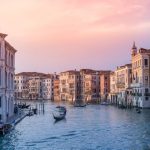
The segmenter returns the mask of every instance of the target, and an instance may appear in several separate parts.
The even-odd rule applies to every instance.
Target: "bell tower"
[[[137,47],[135,46],[135,42],[133,42],[132,52],[132,56],[135,56],[137,53]]]

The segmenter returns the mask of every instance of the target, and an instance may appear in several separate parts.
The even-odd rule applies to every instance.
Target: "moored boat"
[[[103,103],[102,101],[100,105],[110,105],[110,103],[106,101],[103,101]]]
[[[136,109],[137,113],[141,113],[141,109],[139,108]]]
[[[87,104],[83,101],[78,101],[80,100],[74,102],[74,107],[85,107],[86,105]]]

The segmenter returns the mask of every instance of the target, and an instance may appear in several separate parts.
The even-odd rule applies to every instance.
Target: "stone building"
[[[110,77],[110,94],[109,95],[111,104],[117,104],[118,100],[117,102],[117,96],[118,98],[117,94],[117,90],[116,81],[116,73],[115,72],[111,72]]]
[[[31,77],[29,81],[29,99],[34,100],[42,99],[43,95],[42,90],[42,84],[41,77],[37,76],[33,76],[35,77]]]
[[[85,71],[83,75],[82,73],[82,85],[83,83],[82,90],[82,94],[83,98],[86,102],[90,102],[94,103],[98,101],[99,101],[99,85],[100,87],[99,82],[99,75],[97,71],[87,71],[86,73]]]
[[[42,80],[41,78],[41,84],[42,88],[41,86],[42,92],[42,98],[45,99],[49,100],[53,100],[54,96],[54,86],[53,88],[54,84],[54,76],[50,74],[48,74],[44,76]]]
[[[126,65],[118,67],[117,68],[115,72],[116,78],[116,86],[117,92],[116,90],[117,94],[117,100],[118,104],[127,107],[125,106],[131,105],[132,101],[131,95],[132,93],[131,85],[132,79],[132,65],[130,64],[126,64]]]
[[[134,43],[132,50],[132,84],[131,86],[133,90],[133,105],[136,106],[144,108],[149,108],[150,106],[150,49],[147,49],[141,48],[138,50]]]
[[[8,35],[0,33],[0,126],[2,123],[6,123],[9,118],[11,118],[14,114],[14,100],[15,102],[14,95],[14,84],[15,60],[15,55],[16,51],[5,39],[5,37]]]
[[[22,72],[15,75],[15,98],[18,99],[28,99],[29,97],[29,90],[28,92],[29,87],[29,83],[28,82],[31,76],[31,73],[27,72]]]
[[[105,101],[108,100],[110,91],[110,77],[111,71],[99,71],[99,77],[100,91],[100,95],[101,101]]]
[[[53,75],[51,74],[47,74],[35,72],[22,72],[15,75],[15,95],[16,99],[39,99],[52,100],[54,96],[53,85]]]
[[[69,70],[71,71],[61,72],[60,75],[60,82],[59,86],[60,90],[60,99],[63,101],[68,101],[72,103],[74,103],[74,102],[79,100],[80,98],[80,72],[75,70]]]
[[[60,88],[59,87],[60,83],[59,79],[59,75],[54,75],[54,101],[60,101]]]

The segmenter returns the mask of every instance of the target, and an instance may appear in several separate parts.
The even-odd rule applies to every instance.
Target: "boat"
[[[105,101],[100,104],[101,105],[110,105],[108,104],[110,103]]]
[[[30,109],[27,115],[28,116],[33,116],[34,114],[35,113],[31,110]]]
[[[139,108],[135,110],[138,112],[136,113],[141,113],[141,109]]]
[[[66,109],[64,106],[57,106],[55,109],[54,113],[53,111],[53,116],[56,121],[58,121],[64,119],[66,115],[67,110]]]
[[[25,103],[21,104],[18,104],[18,107],[22,109],[27,109],[31,106],[29,105],[28,105]]]
[[[0,125],[0,135],[4,135],[9,132],[13,129],[14,129],[14,124],[3,124],[5,125]]]
[[[86,105],[87,104],[83,101],[75,101],[74,103],[74,107],[85,107]]]
[[[74,107],[85,107],[87,105],[83,103],[84,104],[80,104],[76,103],[75,105],[74,103]]]

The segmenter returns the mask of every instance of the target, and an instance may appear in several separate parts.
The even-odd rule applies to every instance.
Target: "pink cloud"
[[[149,46],[147,43],[150,33],[150,20],[149,16],[150,12],[150,0],[131,0],[133,1],[125,0],[60,0],[53,1],[47,0],[40,1],[34,0],[30,1],[24,0],[16,0],[12,1],[6,0],[1,1],[0,17],[2,21],[0,25],[1,32],[9,33],[7,39],[13,44],[18,51],[16,58],[17,58],[16,63],[17,71],[21,71],[30,69],[31,70],[37,69],[45,71],[51,70],[52,71],[65,69],[72,66],[73,68],[78,67],[111,68],[117,65],[128,62],[130,59],[130,53],[129,49],[133,40],[138,41],[142,45]],[[123,59],[121,58],[124,54],[129,53]]]

